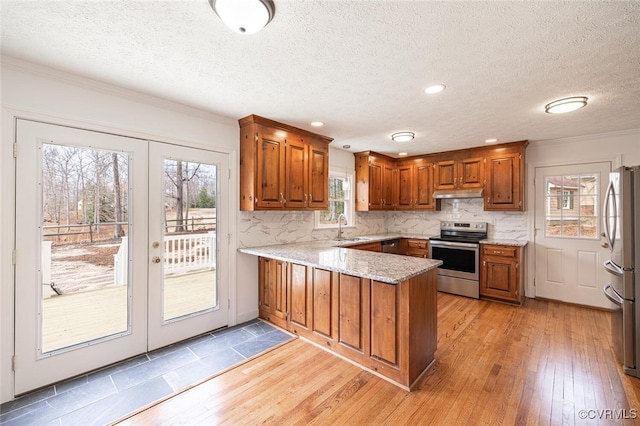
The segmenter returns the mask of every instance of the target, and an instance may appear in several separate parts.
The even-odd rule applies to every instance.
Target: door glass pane
[[[44,143],[41,147],[42,170],[40,184],[42,199],[41,252],[41,353],[49,352],[128,331],[129,295],[129,245],[128,238],[129,222],[129,154]]]
[[[545,176],[545,207],[547,214],[545,236],[550,237],[581,238],[596,239],[599,234],[598,228],[599,224],[598,217],[598,173],[577,175]]]
[[[164,321],[215,309],[218,305],[217,276],[217,256],[216,207],[218,199],[217,194],[217,166],[170,159],[165,159],[163,197],[164,202],[163,239],[163,317]]]

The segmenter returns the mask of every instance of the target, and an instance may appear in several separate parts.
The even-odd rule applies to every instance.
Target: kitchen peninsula
[[[259,256],[259,316],[408,390],[412,388],[433,363],[437,339],[437,283],[436,268],[443,262],[436,260],[373,252],[354,249],[358,244],[370,244],[376,237],[360,238],[356,240],[310,242],[239,249],[244,253]]]

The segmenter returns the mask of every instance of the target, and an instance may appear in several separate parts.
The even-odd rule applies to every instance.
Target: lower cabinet
[[[429,258],[429,241],[424,239],[402,238],[400,242],[400,254],[410,256],[424,258]]]
[[[280,310],[275,313],[263,308],[264,302],[260,302],[260,317],[269,321],[328,350],[353,361],[376,374],[380,375],[409,391],[434,360],[437,338],[437,299],[436,268],[397,284],[390,284],[374,280],[287,262],[285,269],[288,299],[283,316]],[[273,260],[260,258],[260,295],[270,294],[271,276],[263,271],[269,268]]]
[[[287,273],[288,263],[280,260],[259,257],[259,313],[260,317],[265,319],[285,329],[288,321],[288,298]]]
[[[522,248],[515,246],[496,245],[484,244],[481,247],[481,255],[480,296],[514,303],[521,304],[523,295],[522,286],[523,279],[522,256]]]

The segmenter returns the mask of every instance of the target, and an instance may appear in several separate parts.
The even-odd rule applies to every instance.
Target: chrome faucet
[[[346,217],[342,212],[338,217],[338,226],[339,224],[337,240],[342,240],[342,220],[344,220],[344,224],[347,225],[347,222]]]

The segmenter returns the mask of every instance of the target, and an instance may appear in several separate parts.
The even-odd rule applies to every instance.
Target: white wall
[[[14,236],[13,230],[14,218],[13,210],[14,178],[13,167],[14,117],[22,117],[146,139],[212,149],[229,154],[231,162],[237,171],[239,139],[239,128],[236,120],[224,118],[169,102],[15,60],[3,56],[1,65],[2,121],[0,152],[0,199],[2,207],[0,214],[0,403],[12,398],[11,358],[14,352],[13,295],[13,269],[11,258]],[[253,303],[253,296],[244,288],[253,284],[240,282],[237,287],[231,286],[239,304],[232,308],[231,321],[235,321],[240,306]],[[232,210],[230,229],[236,235],[237,225],[236,221],[238,185],[236,172],[230,189]],[[234,236],[232,243],[230,260],[235,265],[236,240]],[[230,281],[235,284],[235,268],[231,268]]]

